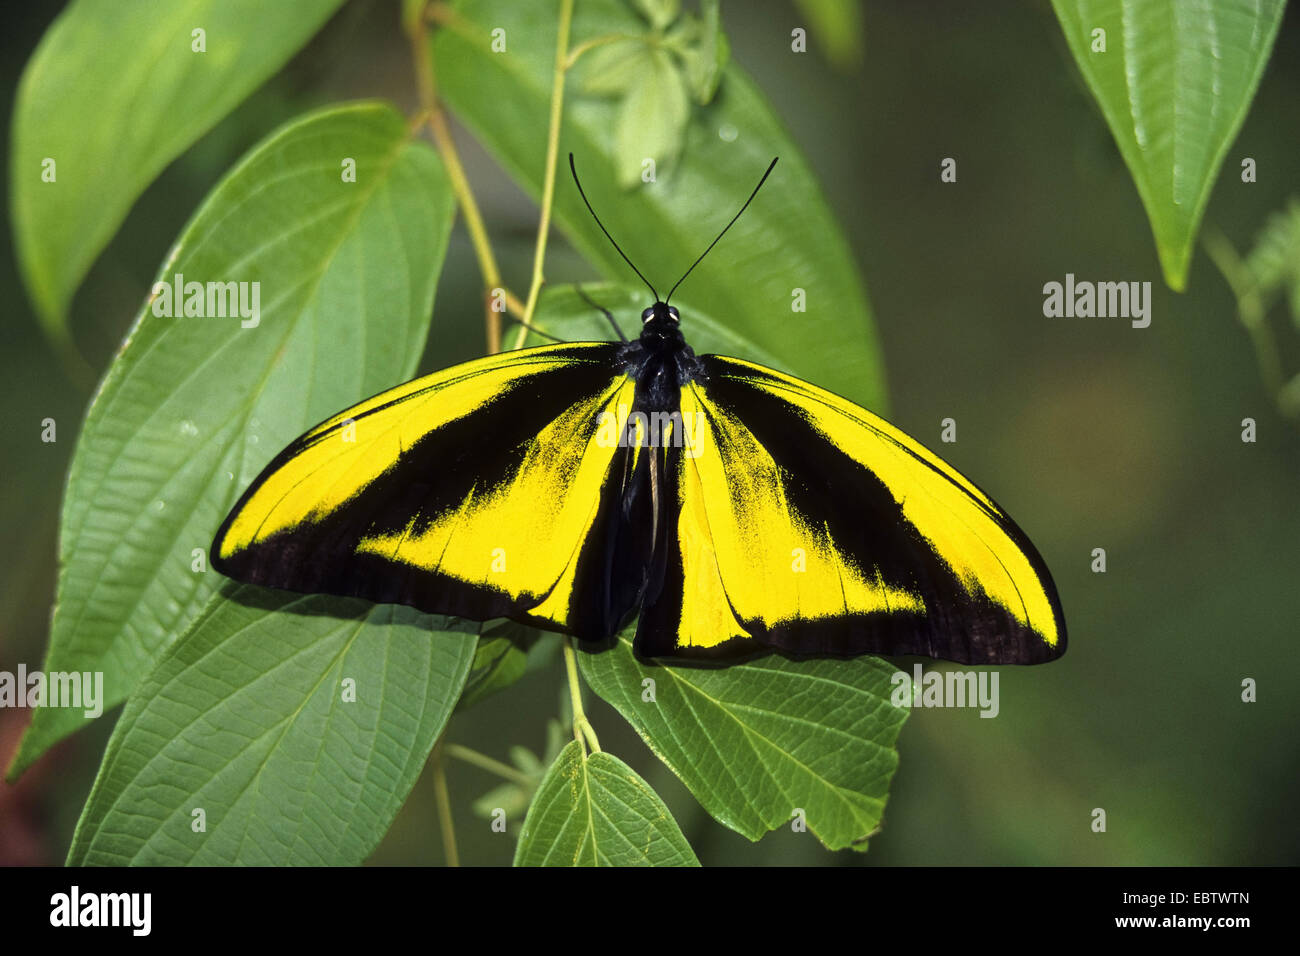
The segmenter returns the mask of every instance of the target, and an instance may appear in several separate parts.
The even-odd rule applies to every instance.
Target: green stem
[[[594,730],[585,714],[582,701],[581,688],[578,675],[576,656],[572,637],[565,636],[563,643],[565,662],[573,714],[573,725],[574,737],[583,747],[597,753],[602,752]]]
[[[484,286],[485,327],[488,353],[501,351],[501,314],[492,308],[493,290],[503,288],[500,271],[481,215],[438,98],[432,55],[428,40],[427,15],[420,15],[407,25],[416,72],[421,109],[416,126],[427,123],[461,210],[479,266]],[[507,290],[505,301],[509,302],[514,298]]]
[[[1224,277],[1237,301],[1237,317],[1252,341],[1261,377],[1267,390],[1273,396],[1283,414],[1289,414],[1284,392],[1284,376],[1276,341],[1267,320],[1266,311],[1253,278],[1228,239],[1216,230],[1207,228],[1204,233],[1203,243],[1208,254]]]
[[[515,768],[472,749],[453,743],[449,743],[444,746],[443,751],[447,756],[455,758],[483,769],[496,775],[525,786],[531,786],[532,782],[528,776]]]
[[[459,867],[459,861],[455,833],[443,760],[443,746],[441,740],[435,747],[432,757],[435,799],[447,864],[450,867]]]
[[[558,144],[562,114],[569,38],[575,0],[561,0],[551,101],[546,161],[538,233],[535,250],[532,279],[523,318],[515,344],[516,349],[522,346],[533,318],[544,279],[544,264],[554,196],[555,177],[558,154]]]
[[[592,38],[574,47],[568,54],[565,61],[565,71],[571,69],[584,54],[595,48],[621,40],[643,41],[645,37],[640,37],[630,34],[608,34],[603,36]]]

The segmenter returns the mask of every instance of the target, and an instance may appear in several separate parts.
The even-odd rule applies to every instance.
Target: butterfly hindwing
[[[650,554],[650,521],[645,495],[647,459],[631,449],[598,440],[601,417],[631,403],[635,382],[617,368],[616,345],[584,342],[512,352],[457,366],[390,390],[334,416],[296,440],[263,471],[225,521],[213,544],[212,561],[218,571],[246,582],[298,591],[356,596],[476,619],[511,616],[580,635],[602,635],[616,629],[637,601]]]
[[[790,376],[743,361],[706,354],[699,379],[682,387],[683,447],[666,448],[674,536],[663,586],[642,613],[636,641],[641,654],[716,658],[767,646],[798,654],[919,654],[969,663],[1033,663],[1054,659],[1064,652],[1066,639],[1062,613],[1051,577],[1033,545],[996,504],[960,474],[898,430],[844,399]]]

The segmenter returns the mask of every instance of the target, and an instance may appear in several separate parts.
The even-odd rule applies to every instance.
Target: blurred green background
[[[1300,633],[1300,428],[1276,415],[1224,280],[1198,249],[1186,295],[1167,290],[1135,187],[1073,64],[1047,2],[864,4],[864,65],[848,73],[832,69],[818,51],[790,54],[790,30],[804,21],[786,1],[723,5],[734,58],[753,75],[810,159],[858,257],[885,347],[893,422],[933,447],[1005,505],[1047,558],[1065,604],[1071,650],[1058,664],[1002,671],[1000,717],[985,721],[974,711],[915,711],[900,737],[901,760],[882,829],[866,855],[825,852],[811,835],[776,832],[755,845],[713,822],[612,709],[595,699],[588,708],[604,747],[624,758],[663,795],[704,864],[1292,864],[1300,862],[1300,832],[1292,809],[1300,795],[1300,668],[1293,646]],[[97,372],[106,367],[179,229],[216,179],[266,132],[307,108],[337,100],[379,96],[413,109],[412,69],[393,0],[354,0],[274,79],[161,175],[98,262],[74,302],[74,337]],[[0,671],[42,661],[54,589],[59,496],[89,389],[69,380],[42,337],[17,276],[8,226],[0,234],[3,493],[0,504]],[[1300,15],[1288,11],[1257,97],[1215,189],[1205,220],[1245,252],[1269,214],[1299,193]],[[0,784],[0,863],[61,863],[107,737],[111,718],[56,749],[14,786]],[[559,712],[564,680],[557,660],[452,721],[448,738],[504,759],[511,744],[543,749],[546,718]],[[508,282],[523,289],[530,267],[536,209],[464,134],[457,135]],[[477,268],[463,230],[456,229],[424,365],[438,368],[483,351]],[[1125,320],[1044,319],[1041,286],[1070,272],[1082,279],[1152,281],[1152,326],[1133,330]],[[448,773],[463,862],[508,864],[515,843],[472,814],[471,802],[497,783],[484,771],[452,762]],[[431,781],[427,771],[372,862],[395,865],[442,862]],[[59,4],[20,6],[8,12],[2,59],[5,156],[15,82]],[[592,274],[561,241],[552,246],[547,277],[556,282]],[[26,715],[0,709],[0,762],[8,763]],[[1237,171],[1243,156],[1257,159],[1258,183],[1242,185]],[[940,184],[939,160],[958,159],[958,183]],[[939,444],[939,421],[957,419],[958,443]],[[1259,442],[1242,444],[1240,420],[1258,419]],[[58,443],[40,443],[40,421],[57,419]],[[1242,678],[1258,680],[1258,703],[1240,702]],[[1094,547],[1107,549],[1108,573],[1088,570]],[[1283,356],[1287,369],[1300,369],[1294,333]],[[1096,807],[1107,811],[1107,833],[1089,828]]]

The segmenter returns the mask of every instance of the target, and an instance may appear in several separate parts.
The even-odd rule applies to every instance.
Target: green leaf
[[[648,50],[645,67],[637,73],[636,78],[620,105],[616,126],[618,180],[624,187],[633,187],[641,181],[646,161],[653,160],[656,175],[668,172],[680,153],[686,124],[690,116],[690,99],[683,79],[673,58],[663,49]]]
[[[821,50],[829,63],[839,70],[848,71],[860,67],[865,57],[861,0],[794,0],[801,17],[807,22],[808,33]]]
[[[74,865],[358,865],[374,849],[392,822],[450,716],[474,654],[475,634],[443,630],[446,621],[407,608],[230,586],[231,598],[214,606],[164,657],[132,696],[116,728],[75,835],[67,863]],[[205,829],[197,832],[196,808],[203,810]]]
[[[633,654],[630,638],[624,635],[606,652],[579,655],[583,675],[596,693],[616,708],[715,819],[752,840],[789,822],[802,809],[808,827],[829,849],[866,848],[866,839],[878,827],[898,759],[894,744],[907,711],[890,704],[892,666],[876,658],[790,660],[775,654],[721,668],[642,664]],[[643,701],[646,678],[654,680],[655,701]]]
[[[215,596],[222,578],[202,564],[215,531],[236,498],[274,455],[308,427],[353,402],[410,378],[421,355],[455,203],[434,151],[409,139],[405,119],[385,105],[361,104],[327,109],[289,124],[252,151],[206,200],[160,270],[161,280],[260,282],[260,312],[257,327],[243,328],[240,318],[158,317],[147,303],[92,403],[75,451],[62,511],[59,580],[46,669],[105,672],[106,708],[124,699],[162,651]],[[84,725],[81,711],[38,709],[10,773],[20,771],[58,739]],[[356,183],[341,181],[343,158],[356,161]]]
[[[515,858],[516,866],[698,866],[698,861],[661,798],[634,771],[618,758],[603,752],[586,755],[576,740],[565,747],[542,782],[525,819]]]
[[[527,672],[529,664],[529,651],[541,635],[540,630],[510,621],[495,621],[482,626],[474,660],[457,710],[464,710],[485,698],[513,684]]]
[[[735,214],[774,155],[781,159],[764,189],[734,227],[682,286],[678,297],[799,370],[804,376],[877,412],[886,412],[883,366],[863,287],[849,248],[807,164],[749,78],[733,63],[725,71],[719,96],[708,108],[694,110],[687,126],[684,151],[671,173],[628,193],[617,185],[615,131],[619,103],[582,95],[576,84],[568,86],[559,145],[561,156],[572,150],[588,196],[615,238],[663,295]],[[555,11],[550,4],[521,4],[499,0],[466,0],[456,4],[457,21],[435,37],[441,94],[521,186],[537,197],[541,192],[554,57]],[[565,171],[555,185],[555,221],[585,257],[609,279],[635,280],[591,219]],[[595,37],[639,32],[641,22],[618,0],[583,0],[574,14],[573,46]],[[508,27],[511,42],[508,54],[491,53],[488,27]],[[796,289],[803,290],[807,311],[792,312]]]
[[[66,312],[76,288],[147,185],[175,158],[283,65],[328,19],[343,0],[298,0],[292,3],[267,3],[262,0],[157,0],[124,4],[117,0],[74,0],[52,24],[27,65],[19,85],[14,111],[10,177],[15,241],[26,285],[42,322],[54,338],[66,338]],[[203,28],[206,52],[193,52],[192,30]],[[54,159],[55,182],[42,180],[43,163]]]
[[[697,102],[701,105],[707,105],[714,97],[729,58],[729,44],[721,26],[719,0],[705,0],[701,5],[702,20],[690,22],[694,28],[685,32],[693,41],[685,48],[673,46],[686,65],[691,88]]]
[[[680,0],[634,0],[635,6],[649,22],[654,29],[661,30],[673,22],[680,13]]]
[[[652,61],[650,47],[645,41],[638,39],[620,39],[592,49],[579,59],[577,69],[581,77],[581,88],[586,93],[594,95],[623,96],[641,81],[642,74],[649,69]]]
[[[1284,0],[1230,0],[1194,4],[1170,0],[1053,0],[1053,5],[1074,58],[1103,113],[1137,187],[1153,231],[1166,282],[1175,292],[1185,289],[1195,238],[1212,188],[1227,151],[1242,125],[1270,54],[1284,8]],[[1096,30],[1104,30],[1105,52],[1101,52]]]

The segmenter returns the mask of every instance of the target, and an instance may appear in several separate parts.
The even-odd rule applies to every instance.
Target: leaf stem
[[[1289,417],[1295,417],[1287,399],[1285,380],[1276,340],[1268,323],[1266,312],[1253,276],[1228,239],[1218,230],[1207,227],[1204,231],[1203,242],[1206,251],[1227,282],[1237,302],[1237,317],[1252,341],[1260,374],[1266,388],[1273,397],[1280,412]]]
[[[532,780],[524,773],[504,763],[472,749],[464,746],[448,742],[442,749],[445,754],[475,766],[511,781],[526,786],[532,786]]]
[[[444,746],[441,740],[435,746],[432,756],[435,799],[446,860],[448,867],[459,867],[459,860],[457,846],[443,759]]]
[[[475,252],[484,285],[485,326],[488,353],[500,352],[502,334],[500,313],[492,309],[493,290],[503,289],[500,271],[479,209],[463,167],[438,97],[432,53],[430,49],[426,14],[412,18],[407,25],[415,68],[421,108],[416,127],[420,125],[420,120],[427,124],[447,172]],[[505,291],[507,306],[513,297]]]
[[[583,709],[581,690],[577,669],[576,654],[572,637],[566,636],[563,643],[565,662],[573,714],[573,729],[575,738],[583,747],[585,752],[588,748],[595,753],[602,752],[594,730]]]
[[[575,0],[561,0],[556,47],[546,160],[541,207],[532,278],[523,317],[515,347],[521,347],[533,318],[544,277],[543,269],[552,211],[560,129],[562,115],[565,79],[567,74],[568,45]]]
[[[565,71],[571,69],[584,54],[595,48],[622,40],[643,41],[645,37],[631,34],[615,33],[592,38],[577,45],[568,53],[565,62]]]

